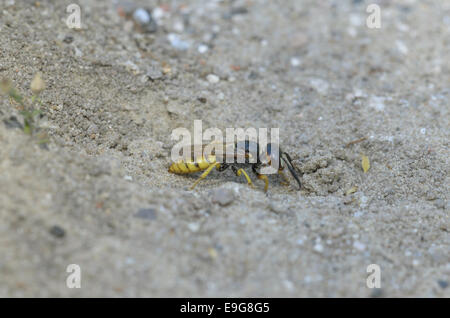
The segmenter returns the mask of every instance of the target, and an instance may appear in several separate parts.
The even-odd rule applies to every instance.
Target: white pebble
[[[360,251],[364,251],[366,247],[365,244],[364,244],[360,242],[356,241],[353,243],[353,247],[358,250]]]
[[[400,22],[398,22],[396,26],[398,30],[399,30],[403,32],[408,32],[410,30],[409,26]]]
[[[151,18],[149,13],[145,10],[141,8],[136,9],[133,14],[133,19],[140,24],[143,25],[150,23]]]
[[[155,20],[159,20],[159,19],[163,18],[163,17],[165,14],[163,9],[159,7],[155,7],[157,8],[154,8],[152,12],[152,16]]]
[[[320,94],[325,96],[328,91],[329,87],[329,83],[324,80],[315,78],[317,79],[311,79],[310,81],[310,85]]]
[[[83,56],[83,52],[79,49],[76,47],[74,47],[75,55],[77,57],[81,57]]]
[[[195,232],[199,232],[198,231],[200,227],[201,226],[197,223],[189,223],[188,226],[189,230],[190,230],[195,233]]]
[[[220,26],[219,25],[215,25],[212,27],[212,31],[215,33],[219,33],[221,30]]]
[[[220,80],[220,79],[217,75],[213,74],[209,74],[207,77],[208,82],[214,84],[218,83]]]
[[[408,47],[401,41],[399,39],[397,42],[396,40],[396,45],[399,52],[404,55],[407,55],[409,51]]]
[[[291,290],[290,291],[294,289],[294,284],[289,280],[285,280],[284,279],[283,284],[287,290]]]
[[[377,96],[373,96],[370,98],[369,105],[369,106],[373,108],[378,111],[384,111],[385,105],[384,103],[385,99],[384,97]]]
[[[292,57],[290,61],[291,65],[291,66],[296,67],[300,66],[301,65],[301,61],[300,59],[296,57]]]
[[[357,34],[357,30],[353,27],[349,27],[348,29],[347,27],[347,32],[352,38],[356,37],[358,33]]]
[[[171,45],[175,48],[179,50],[187,50],[190,46],[190,44],[188,42],[181,40],[179,36],[173,33],[169,33],[167,37]]]
[[[184,23],[181,21],[176,21],[173,26],[173,28],[176,32],[181,33],[184,31]]]
[[[352,25],[358,27],[362,25],[364,21],[363,17],[359,15],[355,14],[351,14],[349,19],[351,24]]]
[[[127,257],[125,260],[125,263],[128,265],[134,265],[135,263],[135,259],[131,257]]]
[[[421,134],[425,135],[426,133],[426,128],[421,128],[420,131]]]
[[[127,61],[122,64],[124,66],[130,71],[135,72],[133,73],[138,73],[139,71],[139,67],[134,63],[130,60]]]
[[[124,176],[124,179],[128,181],[132,181],[133,180],[132,176],[128,175]]]
[[[322,253],[324,249],[323,245],[319,243],[318,243],[314,246],[314,250],[319,253]]]
[[[209,49],[210,48],[206,45],[202,44],[198,46],[198,52],[202,54],[206,53]]]

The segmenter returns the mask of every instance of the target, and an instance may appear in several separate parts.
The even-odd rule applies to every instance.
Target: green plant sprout
[[[45,89],[45,84],[38,73],[34,78],[31,84],[31,89],[33,93],[30,101],[14,88],[10,80],[4,78],[0,83],[0,92],[9,96],[11,103],[15,102],[19,105],[20,113],[23,119],[23,130],[27,135],[34,136],[39,130],[39,118],[42,113],[42,111],[39,106],[44,106],[39,96],[40,92]],[[47,144],[48,138],[39,133],[38,144]]]

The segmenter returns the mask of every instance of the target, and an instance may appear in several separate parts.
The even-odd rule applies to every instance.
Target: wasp
[[[255,188],[252,181],[244,168],[250,166],[253,172],[259,179],[265,182],[264,192],[268,190],[269,182],[267,175],[263,173],[263,168],[267,168],[273,164],[277,168],[277,172],[284,180],[283,184],[289,185],[289,180],[283,172],[284,168],[283,161],[301,189],[301,183],[294,167],[291,157],[287,153],[282,151],[276,144],[267,144],[264,150],[260,152],[260,145],[256,142],[246,140],[240,142],[216,144],[211,150],[205,151],[206,147],[211,146],[211,144],[204,144],[199,147],[203,151],[197,155],[194,152],[195,146],[191,146],[191,156],[171,164],[168,170],[171,173],[182,175],[204,171],[195,182],[190,189],[194,189],[199,182],[207,177],[214,168],[220,172],[224,171],[230,167],[237,176],[244,176],[249,186]],[[229,163],[229,160],[223,160],[223,163],[218,162],[219,155],[226,159],[231,158],[233,163]],[[276,146],[279,151],[274,151]]]

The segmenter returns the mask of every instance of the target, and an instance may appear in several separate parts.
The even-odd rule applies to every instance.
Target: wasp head
[[[301,183],[297,174],[291,158],[286,152],[282,151],[278,145],[269,143],[266,148],[265,152],[263,153],[262,164],[262,168],[266,168],[270,166],[280,171],[284,170],[283,161],[294,178],[298,184],[301,189]]]

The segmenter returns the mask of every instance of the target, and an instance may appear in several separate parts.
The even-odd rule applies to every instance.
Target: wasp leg
[[[259,167],[256,163],[255,165],[252,165],[252,171],[256,174],[258,179],[263,180],[264,180],[265,184],[264,191],[267,192],[269,184],[268,176],[260,174],[257,169]]]
[[[217,164],[213,164],[206,169],[202,174],[195,182],[191,187],[190,189],[193,190],[200,181],[207,177],[207,175],[211,172],[213,168],[217,168],[215,169],[220,170],[221,165],[219,164],[221,163],[215,163]]]
[[[265,175],[258,174],[257,178],[265,181],[265,185],[264,190],[266,192],[268,191],[269,181],[267,176]]]
[[[246,173],[244,169],[238,169],[234,166],[232,166],[232,169],[238,177],[239,176],[242,174],[243,174],[247,181],[249,186],[252,188],[254,188],[254,186],[250,178],[247,173]]]
[[[278,174],[281,175],[284,181],[283,181],[280,183],[286,186],[288,186],[290,184],[289,180],[285,174],[284,174],[282,170],[278,170]]]

